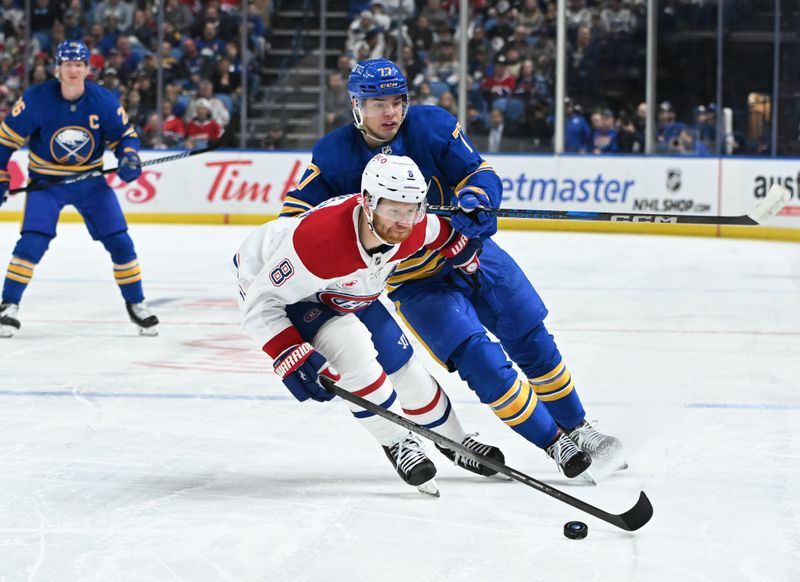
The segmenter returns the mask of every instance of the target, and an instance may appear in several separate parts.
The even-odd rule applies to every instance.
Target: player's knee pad
[[[416,357],[412,357],[405,365],[396,372],[390,374],[391,381],[401,400],[404,409],[414,409],[425,406],[435,398],[439,389],[437,382],[428,371]]]
[[[35,232],[23,232],[13,251],[13,256],[20,258],[35,264],[39,263],[49,246],[52,237],[51,236]]]
[[[510,345],[509,349],[515,362],[530,379],[550,372],[561,362],[562,358],[553,337],[546,328],[542,321],[528,333],[513,342],[518,345]]]
[[[122,231],[109,236],[101,240],[102,243],[111,256],[114,263],[119,264],[130,262],[136,258],[136,254],[133,242],[127,231]]]
[[[377,353],[372,342],[372,336],[363,324],[352,314],[330,318],[319,330],[311,342],[316,350],[326,357],[330,364],[337,369],[341,375],[340,385],[347,390],[361,390],[377,381],[386,374],[377,362]],[[390,391],[392,384],[388,382]]]
[[[499,343],[491,341],[486,334],[475,334],[460,344],[450,357],[461,377],[478,396],[483,403],[491,403],[501,397],[516,380],[518,375]]]

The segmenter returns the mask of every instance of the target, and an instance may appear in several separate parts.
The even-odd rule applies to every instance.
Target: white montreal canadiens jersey
[[[271,340],[293,328],[284,307],[299,302],[318,302],[341,314],[360,311],[379,298],[386,280],[398,264],[425,246],[433,250],[441,248],[454,235],[450,225],[438,216],[428,215],[413,227],[411,235],[401,244],[385,247],[385,252],[368,254],[358,240],[358,218],[362,195],[355,194],[331,199],[297,218],[278,219],[260,227],[245,240],[234,260],[238,272],[239,296],[243,328],[261,346],[266,346]]]

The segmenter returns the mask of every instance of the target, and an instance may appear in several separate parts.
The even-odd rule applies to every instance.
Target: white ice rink
[[[62,224],[21,305],[22,332],[0,343],[0,581],[111,581],[584,582],[795,582],[800,573],[800,245],[707,238],[504,232],[497,237],[524,267],[551,309],[548,320],[592,419],[625,441],[630,470],[607,477],[596,487],[566,482],[545,455],[500,423],[456,377],[430,365],[451,396],[468,431],[481,431],[481,440],[501,446],[510,465],[605,510],[618,513],[629,508],[643,489],[654,503],[654,519],[637,533],[623,532],[520,483],[485,479],[455,468],[429,445],[442,498],[423,496],[401,482],[374,441],[355,423],[342,402],[298,404],[273,374],[270,363],[239,330],[229,261],[250,227],[132,225],[150,303],[162,321],[158,338],[139,337],[127,318],[104,250],[78,224]],[[0,268],[3,272],[17,237],[17,224],[0,223]],[[589,524],[589,538],[575,542],[562,536],[563,523],[576,518]]]

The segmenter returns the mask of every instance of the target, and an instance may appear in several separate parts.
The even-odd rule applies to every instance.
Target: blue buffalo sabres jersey
[[[449,205],[454,192],[467,185],[483,189],[489,196],[494,206],[499,206],[502,195],[502,184],[495,172],[481,157],[450,113],[436,106],[411,106],[394,140],[376,148],[370,148],[357,128],[351,124],[335,130],[324,137],[313,148],[312,159],[297,188],[287,195],[280,216],[295,216],[334,196],[359,192],[362,173],[367,163],[375,154],[380,153],[412,157],[430,184],[427,198],[430,204]],[[399,265],[386,285],[389,290],[395,289],[406,280],[429,277],[441,272],[445,265],[445,258],[437,252],[425,249]]]
[[[140,146],[138,137],[118,99],[112,92],[92,82],[86,82],[84,94],[77,101],[68,101],[61,94],[60,82],[51,80],[26,91],[13,107],[0,127],[0,168],[6,168],[12,153],[29,142],[29,162],[28,171],[32,180],[53,180],[102,168],[104,150],[107,145],[119,159],[128,150],[138,151]]]

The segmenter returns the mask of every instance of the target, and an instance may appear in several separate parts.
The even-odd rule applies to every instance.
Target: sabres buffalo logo
[[[57,163],[64,165],[82,165],[90,159],[94,151],[95,145],[94,137],[89,131],[82,127],[78,126],[70,126],[59,129],[52,137],[50,147],[53,160]]]

